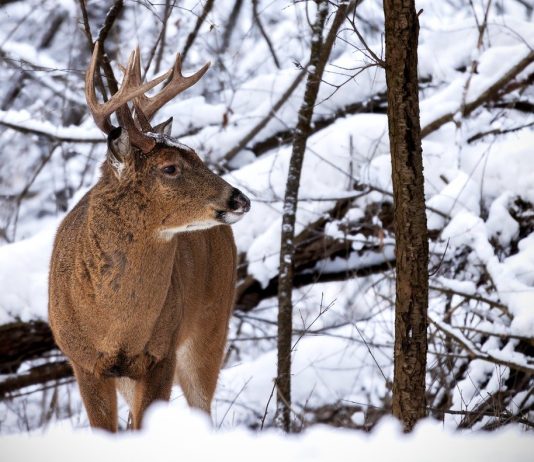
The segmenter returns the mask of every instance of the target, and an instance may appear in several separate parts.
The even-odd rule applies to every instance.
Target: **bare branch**
[[[495,354],[490,352],[484,352],[478,349],[473,342],[468,339],[457,329],[439,320],[433,315],[429,314],[428,318],[431,323],[439,330],[462,346],[465,349],[472,359],[479,359],[501,365],[518,370],[530,375],[534,374],[534,364],[521,363],[502,357],[495,356]]]
[[[531,50],[528,54],[509,70],[500,78],[474,100],[466,103],[461,112],[462,117],[466,117],[476,109],[482,105],[498,98],[507,93],[507,85],[511,83],[515,77],[534,61],[534,50]],[[445,124],[454,121],[457,112],[452,112],[439,117],[422,128],[421,132],[422,138],[435,131]]]
[[[256,23],[260,32],[264,39],[267,45],[274,63],[277,68],[280,69],[280,64],[271,41],[262,24],[258,10],[258,0],[252,0],[253,16]]]
[[[182,54],[182,59],[185,60],[187,54],[194,42],[202,25],[213,7],[214,3],[214,0],[207,0],[203,10],[201,14],[198,18],[193,29],[189,34],[186,40]]]
[[[65,361],[60,362],[53,362],[31,368],[29,372],[12,377],[9,378],[0,383],[0,400],[9,399],[9,395],[15,391],[34,385],[43,384],[49,381],[62,379],[72,377],[73,373],[70,364]]]
[[[221,157],[223,165],[230,161],[264,128],[289,98],[301,82],[306,74],[307,66],[305,66],[297,75],[293,81],[272,107],[271,111],[254,126],[237,144]]]
[[[55,127],[52,123],[43,121],[38,121],[31,119],[27,113],[14,111],[0,111],[0,125],[4,126],[23,133],[43,136],[53,141],[63,142],[86,143],[102,143],[106,141],[100,132],[96,130],[89,130],[85,128],[77,126],[69,127]]]

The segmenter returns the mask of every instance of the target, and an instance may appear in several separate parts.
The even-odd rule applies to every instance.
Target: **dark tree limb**
[[[107,14],[103,25],[98,34],[96,41],[100,42],[99,59],[98,61],[104,72],[111,95],[115,94],[118,90],[118,84],[116,79],[108,57],[105,51],[105,42],[113,25],[122,11],[124,5],[123,0],[115,0]],[[79,0],[83,21],[85,34],[88,41],[89,48],[92,54],[94,48],[94,44],[88,17],[86,5],[86,0]],[[104,85],[98,72],[97,73],[97,84],[105,102],[107,100],[107,96]],[[120,118],[120,113],[116,116]]]
[[[109,10],[107,14],[103,25],[99,32],[96,40],[102,44],[105,42],[108,36],[111,29],[121,13],[124,5],[123,0],[115,0],[114,3]]]
[[[123,0],[116,0],[108,12],[105,19],[104,24],[100,30],[96,39],[101,45],[99,50],[100,52],[99,62],[104,72],[111,95],[117,93],[118,89],[118,84],[108,57],[105,51],[105,42],[112,27],[123,9]],[[120,120],[120,112],[118,112],[117,116]],[[91,51],[94,47],[94,44],[91,45]]]
[[[534,126],[534,122],[529,123],[510,128],[506,129],[500,129],[498,128],[478,133],[468,138],[467,141],[468,144],[473,143],[473,142],[490,135],[501,135],[511,133],[522,130],[522,129],[527,128]]]
[[[48,324],[43,321],[34,321],[26,322],[18,321],[0,326],[0,374],[15,373],[25,361],[40,357],[44,354],[49,352],[57,348],[53,339],[51,331]]]
[[[330,115],[314,120],[311,130],[311,134],[315,133],[327,127],[332,124],[337,120],[348,115],[363,113],[375,113],[384,114],[387,112],[386,101],[386,93],[379,93],[366,101],[353,103],[339,109]],[[264,139],[253,144],[250,149],[257,157],[276,147],[290,142],[292,138],[293,129],[287,129],[276,133]],[[244,142],[240,142],[240,149],[244,149],[246,146],[259,132],[259,130],[254,133]],[[273,106],[271,113],[266,118],[270,119],[274,113],[279,110],[278,106]],[[284,102],[281,96],[280,101]]]
[[[166,0],[165,4],[164,13],[163,23],[161,31],[158,37],[159,46],[156,55],[154,73],[157,74],[160,72],[161,64],[163,57],[165,47],[167,28],[168,21],[176,2],[176,0],[173,1],[171,6],[171,0]]]
[[[395,260],[389,260],[385,257],[383,261],[372,265],[359,267],[355,269],[349,269],[337,272],[323,272],[316,270],[308,270],[295,273],[292,280],[292,287],[296,289],[313,284],[332,282],[346,281],[356,277],[365,277],[374,274],[382,273],[395,267]],[[235,309],[242,311],[250,311],[262,301],[276,296],[279,290],[278,277],[271,279],[266,287],[262,288],[258,281],[254,280],[241,291],[237,299]]]
[[[219,51],[220,54],[224,54],[227,50],[230,44],[230,41],[238,20],[242,8],[243,0],[235,0],[235,2],[229,17],[225,26],[221,45]]]
[[[79,0],[80,8],[82,16],[83,29],[88,45],[91,54],[92,54],[94,46],[92,34],[86,6],[86,0]],[[108,97],[101,75],[97,72],[96,79],[96,83],[99,90],[102,96],[104,101],[107,101]]]
[[[33,367],[26,373],[11,377],[1,382],[0,383],[0,401],[11,397],[9,396],[14,392],[33,385],[41,385],[53,380],[55,381],[72,377],[73,375],[72,369],[69,363],[65,361],[53,362]]]
[[[20,1],[20,2],[23,0],[0,0],[0,7],[11,3],[15,3]]]

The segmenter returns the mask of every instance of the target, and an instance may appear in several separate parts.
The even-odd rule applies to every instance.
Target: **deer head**
[[[164,239],[170,239],[175,233],[208,228],[215,225],[236,223],[250,208],[250,202],[248,198],[206,167],[193,149],[170,137],[171,119],[155,127],[151,127],[150,120],[163,105],[194,84],[203,76],[209,67],[209,62],[192,76],[184,77],[181,71],[181,58],[178,53],[173,69],[146,83],[142,83],[139,47],[131,53],[120,88],[106,103],[97,103],[94,80],[99,53],[99,43],[97,42],[87,71],[85,92],[88,106],[97,126],[108,135],[108,154],[102,173],[109,176],[108,181],[121,197],[142,202],[147,211],[144,218],[146,225]],[[159,93],[152,97],[146,96],[146,92],[167,79],[167,83]],[[114,128],[110,121],[110,116],[116,111],[120,127]],[[128,103],[133,104],[133,112],[129,107]]]

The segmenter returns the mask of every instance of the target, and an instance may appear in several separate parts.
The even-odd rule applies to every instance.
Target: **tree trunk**
[[[322,40],[324,27],[328,9],[328,2],[324,0],[316,0],[317,8],[317,14],[315,22],[312,28],[312,39],[307,81],[303,101],[298,114],[298,120],[293,139],[293,147],[290,161],[285,193],[282,222],[279,272],[278,285],[278,363],[276,383],[277,393],[277,407],[276,416],[277,424],[287,432],[291,429],[290,421],[291,403],[291,367],[292,335],[292,297],[295,248],[295,222],[298,199],[298,195],[302,166],[308,138],[312,132],[311,122],[323,73],[339,29],[346,16],[356,6],[356,0],[339,4],[330,29],[324,41]]]
[[[393,414],[403,422],[405,431],[410,431],[418,420],[426,415],[425,382],[427,343],[428,274],[428,241],[425,208],[424,187],[418,93],[417,52],[419,26],[414,0],[384,0],[385,19],[386,71],[389,133],[392,164],[392,177],[394,197],[394,214],[396,245],[396,286],[393,409]]]
[[[292,300],[293,264],[295,249],[294,241],[295,235],[294,230],[301,171],[307,140],[311,130],[311,121],[322,74],[322,70],[319,64],[322,45],[322,35],[328,7],[326,0],[318,0],[317,5],[317,17],[312,29],[312,40],[310,58],[310,67],[303,102],[299,111],[298,121],[293,140],[293,147],[290,161],[285,193],[282,223],[278,289],[278,351],[276,384],[277,394],[277,402],[276,419],[278,424],[284,431],[289,432],[291,428],[290,412],[291,408],[291,360],[292,338]]]

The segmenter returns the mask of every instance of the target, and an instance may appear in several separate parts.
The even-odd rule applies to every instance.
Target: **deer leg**
[[[79,386],[81,396],[88,415],[91,427],[95,428],[99,428],[113,432],[117,431],[118,416],[117,415],[117,401],[115,385],[115,379],[95,376],[76,365],[72,364],[73,369]]]
[[[224,353],[225,337],[219,342],[212,338],[207,343],[202,336],[199,336],[197,341],[191,337],[182,342],[177,349],[176,380],[180,385],[190,407],[197,408],[211,415],[211,403],[216,389],[217,381]]]
[[[132,415],[133,429],[141,429],[143,414],[150,404],[157,400],[162,400],[169,401],[171,393],[176,359],[173,353],[169,355],[154,365],[146,375],[140,379],[136,381],[134,400],[132,408]]]

